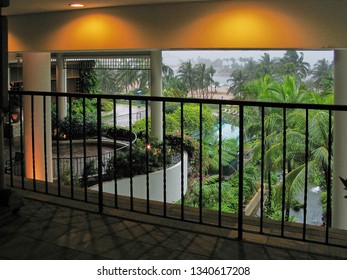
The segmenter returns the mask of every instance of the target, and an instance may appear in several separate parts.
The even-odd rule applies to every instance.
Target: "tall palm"
[[[170,67],[167,65],[166,66],[163,62],[162,67],[163,84],[166,85],[174,76],[174,70]]]
[[[200,64],[197,64],[193,67],[195,75],[195,80],[198,92],[199,92],[200,97],[204,97],[207,85],[208,74],[207,71],[206,64],[202,63],[198,63]]]
[[[320,60],[315,64],[313,69],[312,72],[312,79],[316,89],[320,92],[324,92],[327,88],[327,83],[331,81],[332,77],[333,69],[333,64],[328,62],[325,58],[321,60]]]
[[[195,86],[194,84],[195,74],[192,63],[189,59],[187,62],[183,62],[180,66],[178,70],[178,77],[186,84],[190,91],[193,97],[194,95],[194,90]]]
[[[303,52],[300,52],[300,56],[297,51],[293,50],[289,50],[284,54],[283,58],[279,59],[277,65],[277,71],[283,75],[290,75],[296,77],[297,81],[301,81],[307,77],[310,71],[310,64],[304,61],[304,56]]]
[[[148,88],[149,87],[150,75],[150,71],[148,70],[140,70],[138,71],[137,72],[137,87],[140,89]]]
[[[244,87],[247,81],[247,77],[244,71],[242,70],[236,70],[231,74],[231,78],[227,80],[227,81],[231,83],[228,89],[228,94],[230,93],[236,98],[237,98],[241,99]]]
[[[285,205],[286,219],[289,219],[289,211],[293,196],[297,191],[296,185],[293,185],[293,177],[298,171],[303,170],[297,167],[302,166],[304,158],[304,144],[305,135],[301,132],[304,130],[297,128],[298,123],[302,124],[303,120],[297,116],[298,110],[287,110],[285,116],[282,109],[269,108],[265,117],[265,171],[267,175],[267,179],[270,193],[272,191],[271,180],[271,174],[275,172],[282,173],[285,162],[286,176],[286,203]],[[306,93],[296,83],[295,77],[287,76],[282,83],[277,82],[271,87],[270,87],[259,96],[262,101],[288,102],[293,103],[305,101]],[[283,127],[284,117],[286,120],[286,148],[286,156],[284,160],[283,148],[284,138]],[[281,194],[280,190],[282,185],[280,184],[277,192],[277,201],[281,201]]]
[[[125,91],[125,93],[128,93],[130,88],[135,86],[135,85],[137,81],[137,73],[135,70],[129,69],[127,70],[118,70],[115,75],[116,82],[121,85],[122,85]]]
[[[258,72],[261,77],[267,75],[271,77],[274,75],[275,61],[271,59],[271,58],[269,53],[264,53],[262,57],[259,60],[259,65]]]
[[[116,88],[115,79],[115,74],[114,70],[104,69],[101,69],[97,70],[97,78],[99,82],[99,86],[102,91],[105,92],[114,92],[115,86]]]
[[[211,94],[213,91],[212,86],[215,85],[217,84],[215,83],[219,83],[214,81],[213,76],[215,75],[216,71],[216,70],[211,64],[207,69],[208,79],[208,83],[211,88]]]
[[[249,80],[253,80],[257,78],[258,78],[259,65],[258,64],[253,58],[249,58],[245,64],[243,69],[246,74],[247,72],[247,79]]]

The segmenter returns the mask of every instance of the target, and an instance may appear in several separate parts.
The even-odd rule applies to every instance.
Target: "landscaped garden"
[[[238,192],[239,180],[237,164],[238,156],[238,137],[223,137],[220,154],[218,131],[219,118],[232,127],[239,127],[238,107],[225,105],[220,116],[218,106],[189,103],[166,102],[165,109],[165,140],[166,146],[154,139],[147,138],[150,132],[146,126],[151,127],[150,120],[143,119],[135,123],[132,127],[138,138],[132,147],[131,156],[129,149],[117,152],[107,164],[109,178],[118,178],[154,171],[163,167],[164,155],[167,166],[179,160],[182,142],[189,156],[189,167],[188,186],[183,203],[188,206],[200,206],[211,209],[219,209],[220,197],[223,211],[238,212]],[[328,175],[328,112],[315,110],[309,111],[308,130],[306,132],[306,111],[298,109],[289,109],[284,113],[282,109],[266,108],[263,113],[259,107],[245,107],[244,122],[247,156],[244,171],[244,203],[250,200],[260,187],[261,169],[260,163],[262,147],[264,152],[264,184],[266,192],[265,216],[274,219],[281,219],[282,207],[282,184],[283,166],[285,166],[286,185],[285,214],[286,220],[295,220],[290,212],[303,206],[300,198],[303,194],[306,167],[305,160],[305,134],[309,135],[308,177],[310,186],[320,186],[322,202],[326,201],[326,187],[329,180]],[[325,60],[320,60],[311,68],[304,60],[303,54],[293,51],[287,51],[282,58],[272,59],[266,52],[258,62],[252,59],[244,61],[233,68],[225,69],[230,71],[229,87],[226,96],[239,100],[252,100],[268,102],[331,104],[333,95],[333,77],[332,64]],[[216,71],[213,63],[209,65],[202,63],[194,64],[190,61],[182,63],[175,74],[168,66],[163,66],[163,94],[168,97],[191,97],[212,98],[217,90],[219,84],[212,79]],[[150,94],[149,85],[145,78],[148,73],[139,71],[126,76],[134,78],[124,83],[120,78],[122,73],[115,71],[102,73],[94,71],[95,79],[88,75],[92,89],[86,88],[87,92],[108,92],[112,87],[112,93],[126,92],[135,95],[139,88],[144,95]],[[73,139],[83,127],[83,113],[86,117],[87,136],[96,137],[96,110],[92,98],[85,107],[87,112],[83,112],[82,100],[75,99],[72,104],[72,117],[61,123],[59,131],[67,127],[65,134],[69,137],[69,131],[74,131]],[[110,100],[103,100],[102,107],[108,117],[113,116],[114,102]],[[283,125],[286,118],[286,162],[283,164]],[[261,142],[262,132],[261,125],[264,112],[264,142]],[[113,124],[103,124],[103,132],[106,134]],[[129,158],[133,161],[131,170],[122,167],[129,165]],[[220,170],[219,160],[222,161]],[[202,119],[200,128],[200,114]]]

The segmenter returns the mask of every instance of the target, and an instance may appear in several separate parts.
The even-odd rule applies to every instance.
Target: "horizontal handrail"
[[[64,97],[85,98],[89,99],[91,98],[110,99],[121,100],[138,101],[136,100],[145,101],[171,102],[186,103],[195,103],[219,105],[231,105],[249,107],[260,107],[277,108],[300,109],[307,109],[341,111],[347,111],[347,105],[327,104],[294,103],[274,102],[255,101],[243,100],[210,99],[194,98],[161,97],[157,96],[146,96],[142,95],[140,96],[130,95],[108,94],[102,93],[98,94],[82,93],[74,93],[56,92],[52,96],[52,92],[22,91],[12,91],[8,93],[11,95],[24,95],[28,94],[34,96],[41,96]]]

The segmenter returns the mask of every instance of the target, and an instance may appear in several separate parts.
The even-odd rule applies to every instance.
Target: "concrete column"
[[[152,96],[162,96],[162,50],[151,51],[151,92]],[[162,107],[162,102],[151,102],[151,137],[157,138],[161,142],[163,140],[162,117],[163,116]]]
[[[347,192],[343,183],[340,178],[347,179],[347,151],[346,147],[347,141],[347,130],[346,128],[347,112],[334,112],[334,160],[332,200],[332,227],[347,230],[347,199],[343,197],[346,196]],[[335,50],[334,55],[334,90],[335,94],[334,99],[335,104],[343,105],[347,105],[347,50]]]
[[[64,68],[64,60],[62,54],[57,54],[56,69],[56,91],[59,92],[66,92],[66,71]],[[67,115],[67,98],[65,97],[59,97],[58,100],[58,108],[59,108],[58,112],[58,116],[60,120],[63,120]]]
[[[24,114],[25,142],[25,170],[27,178],[34,178],[33,161],[33,156],[35,160],[35,178],[38,180],[45,180],[45,173],[47,173],[47,179],[49,182],[53,182],[52,160],[51,119],[51,97],[46,97],[45,107],[46,109],[46,131],[44,128],[44,98],[41,96],[34,96],[33,111],[32,110],[32,101],[30,96],[24,96]],[[23,53],[23,86],[25,91],[42,91],[51,92],[51,53]],[[46,144],[46,162],[47,166],[45,169],[45,142]],[[34,136],[31,134],[33,129]],[[33,124],[32,121],[32,115],[33,117]]]

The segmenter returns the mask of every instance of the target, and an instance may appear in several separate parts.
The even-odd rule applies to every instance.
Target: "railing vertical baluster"
[[[84,200],[86,203],[88,199],[87,192],[88,187],[87,186],[88,175],[86,171],[87,171],[87,163],[86,156],[87,158],[86,145],[86,99],[87,98],[83,97],[82,103],[83,127],[83,168],[84,166],[83,172],[83,176],[84,194]]]
[[[305,176],[304,195],[304,202],[303,231],[303,240],[306,240],[306,234],[307,214],[307,208],[308,188],[308,170],[309,150],[309,112],[307,108],[305,111],[305,118],[306,116],[305,123],[305,129],[306,133],[305,138]]]
[[[283,111],[283,151],[282,174],[282,207],[281,226],[281,237],[285,236],[284,235],[284,226],[285,218],[286,194],[286,141],[286,109],[284,106]]]
[[[185,204],[184,195],[184,121],[183,123],[184,117],[184,104],[185,103],[181,102],[181,112],[180,116],[181,122],[181,133],[180,137],[181,137],[180,143],[181,149],[181,220],[184,220],[184,202]]]
[[[98,200],[99,206],[99,213],[103,213],[103,183],[102,179],[103,175],[102,168],[102,125],[101,104],[101,97],[97,98],[97,121],[98,141],[97,149],[98,159],[98,196],[99,202]]]
[[[134,198],[133,181],[133,171],[132,173],[133,162],[132,164],[133,158],[132,154],[133,150],[133,147],[132,142],[130,137],[129,154],[129,159],[130,167],[129,165],[130,171],[130,208],[132,212],[134,209]],[[130,136],[132,133],[132,99],[129,99],[129,128]]]
[[[219,104],[219,114],[218,112],[219,118],[219,137],[218,141],[219,149],[219,156],[218,154],[219,161],[218,166],[219,164],[219,173],[218,198],[218,226],[220,226],[221,228],[222,222],[222,179],[223,181],[222,175],[223,177],[222,170],[222,125],[223,125],[222,120],[223,115],[222,114],[222,106],[223,105]]]
[[[202,160],[203,154],[203,140],[202,142],[203,134],[203,125],[202,121],[203,115],[203,110],[202,103],[200,103],[199,118],[199,154],[200,152],[199,161],[199,171],[200,175],[199,186],[199,222],[202,223],[202,210],[203,190],[203,169],[202,165],[203,159]]]
[[[264,188],[264,179],[265,171],[264,173],[265,165],[265,108],[263,105],[261,108],[261,173],[260,182],[261,190],[260,209],[260,233],[263,234],[264,211],[264,197],[265,193]]]
[[[74,188],[73,167],[73,154],[72,135],[72,99],[70,95],[69,97],[69,138],[70,156],[70,177],[71,189],[70,195],[73,200],[74,197]]]
[[[163,203],[164,217],[168,216],[167,215],[167,177],[166,179],[167,174],[166,169],[166,154],[167,156],[166,147],[166,136],[165,138],[166,132],[166,102],[163,102],[163,109],[162,107],[163,113],[163,156],[163,193],[164,205]]]
[[[146,200],[147,212],[149,215],[150,211],[150,199],[149,180],[149,152],[150,146],[147,146],[146,151]],[[148,100],[146,100],[145,103],[146,109],[145,107],[146,113],[145,111],[146,117],[145,115],[146,121],[145,119],[146,125],[146,144],[149,145],[150,145],[149,140],[149,121]]]
[[[244,170],[244,107],[240,105],[239,108],[239,182],[238,203],[238,239],[242,239],[243,235],[243,192]]]
[[[33,173],[33,188],[36,193],[36,172],[35,155],[35,136],[34,129],[35,131],[34,119],[35,121],[34,112],[34,95],[32,95],[31,98],[31,114],[32,136],[31,134],[32,140],[32,155]]]
[[[113,131],[114,131],[113,135],[114,139],[113,144],[114,152],[113,156],[114,176],[114,182],[115,180],[114,189],[114,198],[115,208],[118,208],[118,191],[117,172],[117,138],[116,134],[117,128],[117,100],[115,99],[113,99]]]
[[[59,110],[59,98],[57,95],[56,100],[56,126],[57,124],[56,133],[57,133],[56,138],[56,143],[57,161],[57,176],[58,192],[58,196],[61,196],[61,188],[60,169],[60,129]]]
[[[23,134],[23,97],[21,94],[19,99],[20,115],[20,147],[21,157],[20,155],[21,161],[21,184],[22,184],[21,188],[24,189],[24,180],[25,176],[24,171],[24,157]]]
[[[7,116],[9,120],[8,122],[8,126],[9,146],[9,153],[10,169],[11,173],[10,174],[10,184],[12,188],[14,186],[13,182],[14,170],[13,162],[12,147],[12,141],[14,141],[13,135],[14,137],[13,130],[14,130],[12,126],[11,117],[11,111],[10,109]],[[13,94],[10,94],[9,97],[9,108],[13,107],[12,106],[13,100]],[[3,116],[1,113],[1,117],[3,117]]]
[[[46,97],[44,94],[43,99],[43,106],[44,130],[44,164],[45,182],[45,192],[47,195],[48,191],[48,175],[47,158],[47,141],[46,137],[47,133],[47,122],[46,101]]]
[[[326,236],[325,243],[328,244],[329,242],[329,229],[331,225],[332,214],[331,203],[331,191],[332,193],[331,187],[332,189],[331,182],[331,178],[332,172],[331,168],[332,154],[332,110],[329,110],[329,124],[328,145],[328,172],[327,193],[327,215],[326,220],[327,218],[326,225]]]

